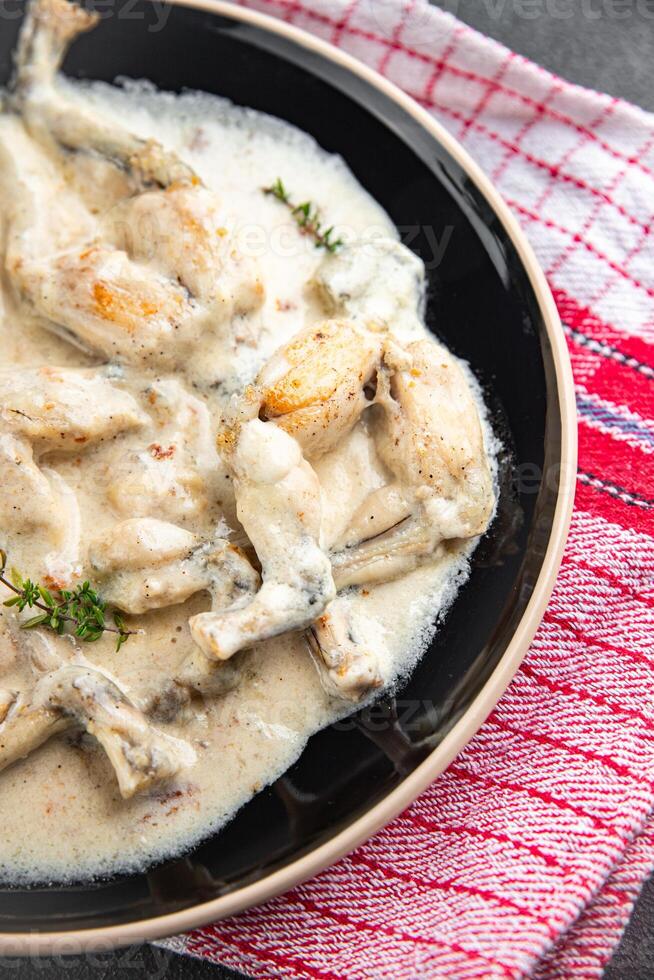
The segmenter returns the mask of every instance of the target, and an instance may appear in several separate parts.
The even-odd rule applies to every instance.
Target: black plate
[[[182,859],[157,866],[149,872],[80,886],[0,890],[0,932],[65,931],[138,922],[186,908],[258,880],[328,840],[389,793],[432,750],[468,708],[503,655],[533,591],[550,537],[558,489],[557,480],[541,481],[534,473],[555,473],[561,450],[561,428],[554,366],[543,317],[525,269],[498,217],[467,175],[433,136],[390,98],[344,68],[283,37],[231,18],[174,6],[163,30],[153,31],[157,13],[148,3],[129,3],[129,16],[107,16],[97,29],[76,43],[64,69],[69,75],[113,81],[117,76],[149,79],[166,90],[201,89],[281,117],[313,135],[324,148],[342,155],[362,185],[384,206],[413,250],[430,261],[433,238],[451,227],[451,237],[440,264],[429,263],[430,298],[427,324],[454,352],[468,360],[483,385],[506,447],[499,515],[474,557],[473,570],[420,665],[395,700],[314,736],[297,764],[277,784],[256,796],[226,829]],[[0,19],[0,83],[8,79],[19,20]]]

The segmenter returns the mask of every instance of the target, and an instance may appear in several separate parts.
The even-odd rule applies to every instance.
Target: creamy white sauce
[[[260,190],[281,175],[296,200],[312,199],[344,238],[397,234],[386,214],[356,182],[341,159],[324,153],[310,138],[286,124],[206,95],[169,96],[130,82],[122,91],[99,85],[84,88],[65,84],[66,91],[134,132],[155,138],[177,152],[221,198],[226,226],[236,230],[241,249],[257,258],[267,293],[263,309],[257,313],[258,345],[241,344],[226,371],[219,352],[205,346],[190,360],[185,377],[176,379],[138,367],[116,370],[119,385],[133,396],[149,422],[81,452],[49,453],[43,458],[50,472],[76,495],[83,542],[127,517],[144,516],[166,519],[205,539],[232,522],[233,506],[212,441],[225,396],[248,383],[273,351],[319,315],[306,288],[323,254],[299,234],[287,211]],[[245,671],[239,687],[220,699],[205,699],[194,714],[163,729],[193,745],[198,762],[164,787],[126,801],[121,798],[108,759],[91,737],[67,734],[54,738],[33,754],[0,774],[0,873],[4,882],[78,879],[136,869],[185,850],[223,826],[256,792],[276,779],[299,757],[310,735],[353,708],[326,696],[303,639],[295,634],[268,641],[242,656]],[[466,575],[473,541],[397,581],[367,589],[354,601],[357,624],[383,656],[383,675],[389,688],[412,669],[432,636],[437,613],[448,606]],[[113,676],[134,699],[146,693],[163,674],[172,675],[194,647],[188,628],[189,616],[209,607],[207,596],[199,593],[183,604],[130,618],[129,625],[143,630],[116,653],[110,638],[82,648],[86,658]],[[387,481],[363,420],[336,450],[315,463],[324,493],[325,537],[335,540],[364,496]],[[6,284],[0,296],[0,345],[3,367],[46,365],[86,367],[100,362],[52,334],[16,304]],[[77,158],[73,182],[89,203],[104,206],[121,187],[113,168],[95,158]],[[11,559],[27,575],[53,574],[43,556],[50,549],[38,527],[13,537],[8,522]],[[0,687],[23,689],[32,684],[16,634],[6,626],[12,613],[5,611],[0,652]],[[0,140],[11,141],[11,127],[20,123],[0,119]],[[189,418],[186,394],[202,403]],[[493,450],[492,436],[486,423],[487,449]],[[244,338],[254,326],[242,323]]]

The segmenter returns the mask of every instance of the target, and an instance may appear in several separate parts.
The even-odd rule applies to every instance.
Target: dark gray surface
[[[441,0],[440,5],[478,29],[573,81],[625,98],[654,111],[654,88],[650,82],[654,60],[654,0]],[[0,976],[26,980],[42,977],[53,980],[133,980],[143,977],[159,980],[228,980],[241,975],[209,964],[148,947],[133,947],[127,950],[105,955],[37,960],[0,960]],[[650,881],[644,890],[631,923],[617,953],[605,974],[605,980],[650,980],[654,975],[654,882]]]
[[[654,111],[654,88],[651,83],[654,48],[654,0],[439,0],[439,5],[481,31],[570,80],[632,101]]]

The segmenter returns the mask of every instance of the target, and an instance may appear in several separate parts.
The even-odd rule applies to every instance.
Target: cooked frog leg
[[[127,199],[110,210],[102,221],[104,240],[127,252],[131,259],[152,269],[171,282],[178,282],[192,299],[206,306],[213,324],[223,324],[235,316],[245,315],[258,309],[264,300],[264,289],[255,263],[241,251],[230,230],[233,220],[221,198],[200,184],[197,178],[191,183],[176,183],[165,191],[156,190],[146,191]]]
[[[360,508],[341,547],[358,545],[374,535],[388,532],[384,542],[392,542],[396,556],[406,546],[410,555],[421,549],[426,556],[444,539],[473,537],[485,531],[493,509],[494,497],[477,407],[462,369],[449,352],[435,341],[409,341],[420,328],[424,295],[424,267],[420,261],[400,243],[389,239],[346,246],[338,254],[326,257],[318,271],[315,282],[327,310],[334,315],[390,326],[403,338],[402,344],[387,341],[377,370],[373,433],[382,459],[395,478],[386,491],[376,491]],[[402,522],[411,516],[415,523],[408,528]],[[423,525],[416,532],[415,520]]]
[[[31,442],[32,446],[43,452],[55,450],[76,452],[123,432],[142,426],[148,419],[130,395],[115,386],[97,370],[80,370],[52,367],[0,371],[0,417],[3,427],[14,434],[23,436]]]
[[[0,432],[0,478],[2,482],[2,492],[0,496],[0,519],[4,528],[12,528],[21,532],[35,528],[51,530],[59,525],[58,516],[58,500],[51,484],[34,460],[32,448],[26,440]]]
[[[135,614],[180,603],[207,586],[207,576],[202,574],[201,564],[192,560],[199,541],[190,532],[169,523],[149,518],[135,518],[114,525],[90,542],[88,553],[89,564],[106,600],[126,613]]]
[[[332,695],[356,702],[383,684],[379,661],[379,651],[370,647],[368,643],[360,641],[351,615],[347,596],[338,596],[307,632],[306,637],[313,657],[326,690]]]
[[[388,486],[372,493],[359,507],[341,541],[337,542],[332,558],[338,587],[384,581],[409,572],[438,551],[445,540],[474,538],[486,530],[494,508],[494,494],[478,413],[467,381],[459,365],[446,350],[433,342],[421,341],[408,346],[409,365],[398,367],[386,362],[379,374],[372,430],[380,456],[395,478]]]
[[[208,656],[223,660],[258,641],[292,630],[305,629],[336,595],[329,560],[320,545],[321,531],[320,487],[314,471],[303,458],[297,442],[276,426],[254,419],[237,428],[232,436],[233,444],[227,453],[233,472],[238,516],[256,552],[262,567],[263,585],[254,598],[238,608],[229,609],[223,613],[203,613],[189,620],[193,637]]]
[[[28,3],[15,57],[16,69],[12,85],[16,92],[16,98],[22,101],[30,97],[42,86],[49,86],[60,67],[71,41],[80,34],[93,28],[99,19],[98,15],[85,11],[82,7],[70,4],[62,0],[37,0]]]
[[[380,455],[402,489],[413,495],[413,511],[439,540],[472,538],[482,533],[488,525],[494,506],[494,495],[478,410],[468,381],[461,367],[444,347],[431,341],[422,340],[409,345],[404,353],[409,363],[397,364],[394,352],[387,352],[383,370],[379,375],[376,401],[383,411],[378,417],[374,433]]]
[[[217,196],[207,189],[191,168],[153,140],[142,140],[80,105],[57,89],[55,77],[67,47],[78,33],[95,25],[98,19],[65,0],[31,0],[19,47],[13,101],[33,136],[71,150],[97,153],[123,168],[140,193],[128,197],[101,217],[99,237],[104,244],[161,277],[181,306],[176,310],[167,304],[144,273],[138,287],[144,300],[139,308],[126,293],[127,283],[137,271],[123,260],[119,268],[112,268],[109,255],[96,246],[85,261],[95,260],[94,270],[108,280],[106,297],[112,310],[127,329],[135,319],[152,316],[152,307],[173,321],[193,315],[193,310],[183,309],[183,299],[201,303],[212,326],[229,323],[233,316],[257,310],[265,295],[255,264],[242,254],[229,231],[230,220]],[[111,289],[112,278],[117,277],[118,291]]]
[[[260,404],[258,417],[271,421],[296,439],[308,460],[314,460],[335,447],[353,427],[371,402],[374,392],[366,393],[367,386],[374,381],[384,338],[381,332],[362,329],[346,318],[324,321],[302,331],[272,356],[258,376],[255,389]]]
[[[23,117],[31,131],[40,136],[47,134],[66,149],[85,152],[94,151],[127,170],[145,184],[155,184],[165,188],[178,181],[193,181],[194,173],[174,154],[170,154],[154,141],[141,139],[125,130],[110,125],[78,106],[65,101],[54,89],[54,80],[70,45],[78,35],[95,27],[100,20],[99,16],[65,0],[30,0],[17,51],[12,101]]]
[[[319,267],[314,280],[314,286],[328,316],[351,318],[366,325],[372,323],[393,328],[395,334],[403,337],[422,332],[421,322],[425,296],[425,269],[421,260],[397,240],[387,238],[346,244],[333,255],[327,255]]]
[[[126,613],[135,614],[184,602],[193,594],[205,590],[211,593],[214,607],[223,608],[245,601],[257,589],[259,577],[241,551],[225,539],[203,543],[193,534],[175,525],[152,518],[135,518],[117,524],[90,542],[88,554],[89,564],[106,600]]]
[[[302,629],[322,616],[336,588],[390,580],[436,556],[445,539],[474,537],[486,528],[493,506],[493,493],[476,406],[461,368],[441,346],[424,340],[401,347],[382,330],[343,319],[323,322],[301,333],[273,356],[236,408],[236,422],[228,423],[218,440],[224,459],[233,472],[238,515],[263,567],[263,586],[254,601],[222,615],[202,614],[190,621],[193,638],[207,654],[223,659],[253,642],[289,630]],[[333,577],[326,578],[322,547],[319,485],[308,461],[332,449],[369,407],[374,407],[373,426],[382,457],[394,477],[389,484],[369,497],[354,516],[351,527],[332,553]],[[338,687],[338,668],[343,668],[341,691],[360,692],[375,682],[375,665],[348,638],[347,626],[335,609],[333,620],[326,618],[311,640],[330,672],[332,688]],[[369,673],[367,681],[356,677],[361,665]],[[345,643],[339,660],[337,649],[339,641]]]
[[[0,471],[3,488],[0,515],[9,535],[13,529],[17,537],[15,544],[20,552],[22,532],[37,529],[47,535],[51,551],[44,555],[44,570],[52,583],[67,584],[79,562],[80,518],[76,494],[55,470],[39,467],[34,459],[34,449],[41,453],[52,451],[79,451],[118,433],[143,424],[146,418],[130,395],[116,388],[105,378],[91,371],[44,367],[14,371],[0,371]]]
[[[260,585],[260,578],[240,548],[227,541],[220,540],[206,549],[202,556],[212,599],[212,612],[204,615],[210,616],[237,610],[251,602]],[[188,655],[175,679],[175,684],[207,696],[220,696],[237,685],[240,677],[240,667],[237,656],[228,663],[218,659],[199,648]]]
[[[5,265],[18,294],[56,331],[84,348],[108,358],[139,363],[186,364],[200,336],[208,330],[228,357],[235,343],[234,318],[257,311],[265,295],[255,263],[240,251],[223,204],[176,155],[152,141],[139,139],[64,96],[55,83],[55,74],[68,44],[78,32],[92,27],[97,20],[66,0],[32,0],[21,36],[12,104],[24,121],[5,115],[0,126],[0,179],[10,204]],[[90,213],[62,175],[60,148],[92,151],[125,168],[136,189],[105,212]],[[24,128],[44,146],[40,150]]]
[[[174,363],[207,325],[208,311],[193,301],[179,282],[168,279],[155,269],[132,261],[126,252],[102,241],[102,227],[66,185],[51,159],[39,152],[17,119],[4,116],[0,122],[0,182],[10,204],[7,217],[6,269],[17,292],[54,331],[87,350],[101,352],[105,357],[142,363]]]
[[[212,599],[212,612],[203,615],[211,616],[227,610],[233,611],[251,601],[260,583],[259,576],[240,549],[223,538],[203,544],[192,534],[174,525],[150,518],[140,518],[122,522],[101,533],[89,546],[89,563],[106,599],[121,610],[134,614],[183,602],[197,592],[208,591]],[[146,698],[147,710],[156,712],[158,716],[171,717],[189,701],[190,691],[213,696],[223,694],[238,683],[239,672],[235,665],[222,663],[198,649],[189,655],[174,678],[165,681]]]
[[[333,447],[367,409],[378,452],[391,474],[390,484],[373,492],[360,506],[345,534],[333,547],[332,559],[337,587],[389,580],[405,573],[436,554],[444,540],[473,538],[486,529],[493,510],[494,496],[478,412],[467,380],[458,362],[438,343],[422,340],[401,346],[381,331],[341,319],[319,324],[279,350],[261,373],[249,398],[258,405],[260,416],[295,436],[309,461]],[[358,294],[356,289],[345,304],[349,314]],[[368,293],[361,282],[359,299],[364,306]],[[329,258],[330,268],[338,270],[338,258]]]
[[[95,736],[106,752],[115,771],[122,797],[128,798],[157,782],[164,781],[195,762],[195,753],[190,745],[156,730],[131,703],[115,683],[96,670],[72,665],[63,667],[40,680],[34,693],[35,702],[42,702],[47,713],[53,709],[62,712]]]
[[[16,706],[0,727],[0,771],[26,757],[56,735],[71,728],[74,723],[59,712],[24,704]]]
[[[41,648],[36,648],[32,659],[36,670],[46,669],[37,682],[28,701],[17,703],[0,726],[0,771],[31,753],[54,735],[73,727],[81,727],[96,738],[105,751],[115,771],[121,795],[127,798],[173,776],[181,769],[191,766],[195,761],[195,752],[188,743],[155,729],[135,707],[116,683],[99,670],[83,663],[71,663],[58,656],[49,643],[41,638]]]

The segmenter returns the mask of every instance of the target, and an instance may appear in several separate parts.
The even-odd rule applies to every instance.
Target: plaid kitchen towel
[[[598,978],[626,924],[642,882],[654,866],[654,342],[654,117],[620,100],[571,85],[476,32],[422,0],[247,0],[247,4],[321,36],[369,64],[408,92],[458,138],[496,184],[524,228],[548,277],[568,337],[578,400],[580,454],[575,511],[568,546],[554,595],[524,665],[489,720],[449,769],[406,812],[357,851],[311,881],[257,909],[171,941],[172,948],[220,962],[256,977],[374,980],[493,977]]]

